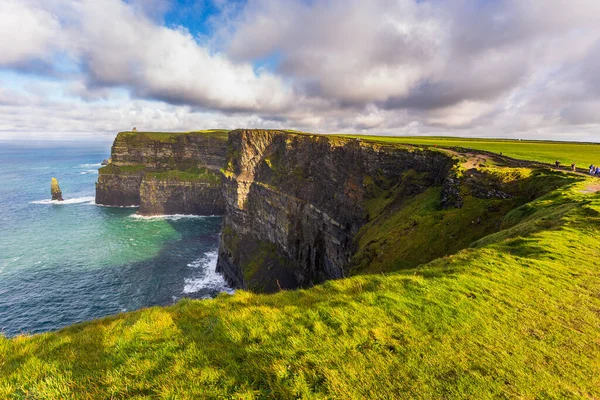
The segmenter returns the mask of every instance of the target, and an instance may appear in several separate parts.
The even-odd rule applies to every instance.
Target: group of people
[[[577,172],[576,164],[574,163],[572,163],[570,167],[572,172]],[[556,168],[559,169],[560,167],[560,161],[556,160],[555,163],[554,162]],[[592,168],[592,166],[589,167]]]
[[[593,176],[600,176],[600,166],[594,166],[592,163],[589,168],[589,174]]]

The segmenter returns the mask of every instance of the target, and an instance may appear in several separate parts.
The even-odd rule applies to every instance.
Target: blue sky
[[[178,0],[169,5],[169,10],[164,17],[164,24],[171,27],[180,25],[186,27],[194,36],[210,36],[212,29],[210,25],[209,20],[216,17],[221,14],[221,9],[210,0],[203,0],[199,1],[193,0]]]
[[[392,135],[422,134],[599,141],[600,103],[600,2],[593,0],[492,0],[371,0],[251,0],[245,1],[197,0],[0,0],[0,140],[106,139],[134,125],[149,130],[180,130],[247,127],[299,129],[322,133],[345,132]]]

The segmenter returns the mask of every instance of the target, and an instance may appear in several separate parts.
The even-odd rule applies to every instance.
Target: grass
[[[219,175],[206,168],[199,168],[196,166],[189,167],[183,164],[179,165],[174,163],[171,169],[164,171],[147,171],[145,165],[118,166],[110,164],[99,169],[99,174],[137,175],[142,174],[147,178],[159,180],[175,181],[180,182],[184,181],[191,182],[202,182],[212,184],[220,184],[221,178]]]
[[[123,174],[125,175],[138,174],[142,173],[145,169],[145,165],[118,166],[117,166],[112,163],[102,167],[98,171],[99,174]]]
[[[493,139],[480,139],[445,137],[423,137],[401,136],[394,137],[384,136],[342,135],[344,137],[360,138],[366,140],[380,141],[391,143],[447,147],[469,148],[499,153],[514,158],[552,164],[557,160],[567,167],[574,162],[581,168],[586,168],[591,164],[600,165],[600,144],[569,142],[537,141]]]
[[[205,168],[190,168],[184,171],[178,170],[171,170],[159,172],[146,172],[146,179],[150,178],[151,179],[182,182],[182,181],[191,182],[202,182],[217,185],[221,183],[221,177],[217,174]]]
[[[128,143],[142,143],[148,141],[153,141],[169,143],[175,142],[182,137],[195,135],[200,136],[210,137],[224,141],[227,140],[228,134],[227,130],[214,129],[212,130],[204,130],[185,132],[133,132],[129,131],[125,132],[120,132],[117,136],[116,141],[122,140]]]
[[[561,187],[508,213],[500,222],[501,229],[478,240],[472,247],[421,266],[395,273],[363,275],[326,283],[307,290],[287,291],[268,296],[241,291],[211,300],[184,300],[171,307],[144,309],[66,328],[57,332],[0,340],[0,398],[155,398],[174,399],[197,398],[332,398],[351,399],[374,398],[458,398],[600,398],[600,270],[597,264],[600,253],[600,194],[582,194],[591,179]],[[425,192],[421,211],[426,210],[430,192]],[[418,215],[420,206],[412,205]]]
[[[504,216],[512,210],[548,192],[570,183],[584,179],[575,176],[543,169],[496,167],[479,168],[477,175],[471,175],[461,186],[461,195],[464,201],[461,208],[452,207],[445,209],[440,206],[441,187],[432,187],[417,195],[406,198],[407,186],[414,184],[415,174],[405,174],[405,178],[390,190],[380,192],[365,202],[369,221],[361,228],[356,239],[357,249],[351,262],[351,274],[391,272],[414,267],[454,253],[469,246],[473,242],[500,229]],[[470,191],[473,185],[485,190],[500,190],[512,196],[508,198],[478,198]]]

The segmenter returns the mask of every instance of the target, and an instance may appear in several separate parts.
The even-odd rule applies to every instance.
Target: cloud
[[[58,45],[60,34],[60,25],[58,20],[55,16],[43,9],[37,8],[27,0],[1,0],[0,5],[0,65],[11,66],[22,66],[34,60],[46,60]]]
[[[593,0],[494,0],[307,0],[185,1],[186,23],[199,16],[193,27],[164,23],[165,15],[178,15],[178,2],[167,0],[0,0],[0,69],[11,70],[33,83],[26,85],[0,81],[0,116],[4,132],[40,131],[46,124],[58,132],[102,132],[137,125],[158,129],[201,128],[207,125],[281,127],[324,132],[361,132],[391,134],[451,133],[465,135],[564,135],[574,131],[588,136],[600,123],[594,112],[600,99],[600,2]]]
[[[235,23],[236,27],[229,42],[228,53],[235,59],[245,61],[260,59],[274,53],[279,55],[278,72],[295,83],[297,91],[309,96],[327,99],[342,107],[352,106],[362,108],[374,104],[386,110],[408,110],[416,114],[422,121],[450,127],[467,126],[487,112],[499,117],[505,100],[514,96],[514,91],[528,92],[533,89],[526,86],[533,75],[547,73],[546,80],[557,79],[551,74],[572,62],[578,54],[594,54],[589,45],[599,36],[600,3],[594,1],[536,0],[525,2],[515,0],[483,1],[423,1],[403,0],[391,1],[327,0],[318,2],[261,0],[250,1]]]
[[[278,111],[287,106],[291,100],[289,90],[280,78],[264,71],[255,71],[250,63],[234,63],[221,54],[211,54],[208,49],[199,45],[184,27],[170,28],[156,25],[121,2],[108,0],[103,2],[87,1],[82,3],[79,14],[84,22],[80,30],[82,37],[77,50],[86,69],[91,84],[99,86],[116,85],[129,86],[137,97],[162,100],[175,104],[184,104],[227,111]]]

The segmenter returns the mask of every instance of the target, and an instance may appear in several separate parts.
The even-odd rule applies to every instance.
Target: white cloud
[[[19,65],[37,59],[45,60],[60,41],[60,25],[57,18],[45,10],[38,8],[27,0],[0,0],[0,65]]]
[[[31,79],[30,85],[0,80],[0,136],[44,131],[46,127],[57,134],[111,132],[135,125],[168,130],[223,126],[283,127],[324,132],[415,133],[445,133],[512,136],[555,137],[578,133],[587,138],[600,124],[594,112],[600,100],[600,24],[600,2],[593,0],[506,0],[490,1],[468,0],[314,0],[249,0],[244,4],[215,1],[222,14],[204,22],[214,33],[195,38],[185,27],[161,26],[163,12],[177,4],[166,0],[0,0],[0,68],[15,70],[22,80]],[[189,13],[203,9],[191,7]]]

